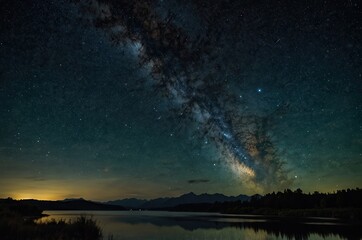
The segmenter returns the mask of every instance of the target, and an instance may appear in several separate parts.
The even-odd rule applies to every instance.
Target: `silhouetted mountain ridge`
[[[67,198],[61,201],[65,202],[78,201],[87,201],[83,198]]]
[[[185,194],[178,197],[171,197],[159,198],[148,200],[142,200],[134,198],[130,198],[118,200],[111,201],[105,202],[108,204],[117,205],[126,207],[130,208],[151,209],[158,209],[174,207],[179,205],[188,204],[209,203],[222,202],[247,201],[251,198],[249,196],[241,194],[237,196],[226,196],[222,194],[218,193],[212,194],[205,193],[198,195],[192,192]]]
[[[81,198],[79,199],[68,199],[57,201],[42,200],[28,199],[20,200],[4,199],[0,199],[0,205],[3,205],[7,203],[12,205],[21,206],[33,206],[41,210],[126,210],[124,207],[115,205],[106,204],[85,200]]]

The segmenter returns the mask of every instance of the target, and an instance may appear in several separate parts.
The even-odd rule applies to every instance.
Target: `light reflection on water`
[[[168,212],[146,211],[45,211],[50,216],[40,219],[44,221],[52,219],[58,220],[61,219],[74,219],[81,215],[93,216],[102,228],[105,238],[112,235],[114,240],[123,239],[129,240],[142,239],[161,239],[165,240],[172,239],[188,239],[192,240],[211,239],[217,240],[222,239],[236,239],[240,240],[245,239],[268,240],[281,239],[311,239],[315,240],[322,239],[334,240],[347,239],[360,239],[362,235],[361,231],[359,227],[342,224],[332,219],[312,219],[301,222],[297,222],[287,221],[281,222],[274,218],[267,218],[258,216],[244,215],[225,215],[214,213],[188,213]]]

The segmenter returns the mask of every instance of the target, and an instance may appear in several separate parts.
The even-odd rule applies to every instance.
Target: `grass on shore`
[[[0,233],[1,239],[8,240],[21,240],[25,239],[32,240],[41,240],[45,239],[50,240],[98,240],[102,239],[102,230],[94,219],[90,217],[81,216],[72,221],[59,220],[41,221],[34,221],[34,219],[25,218],[19,215],[9,214],[0,216]]]

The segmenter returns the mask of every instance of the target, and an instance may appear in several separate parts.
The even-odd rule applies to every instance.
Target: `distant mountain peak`
[[[208,203],[223,202],[244,201],[248,201],[251,197],[241,194],[237,196],[226,196],[222,194],[218,193],[208,194],[210,193],[203,193],[198,195],[193,192],[189,192],[184,194],[177,197],[169,197],[159,198],[148,200],[142,200],[133,198],[123,199],[112,201],[107,202],[107,204],[119,205],[130,208],[155,209],[169,208],[184,204],[191,204]]]
[[[85,199],[81,197],[82,198],[67,198],[61,201],[64,201],[62,202],[76,201],[87,201]]]
[[[197,196],[194,192],[190,192],[185,194],[184,194],[179,197],[186,196]]]

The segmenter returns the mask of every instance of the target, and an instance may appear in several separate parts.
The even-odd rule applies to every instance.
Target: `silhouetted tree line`
[[[317,192],[311,193],[303,193],[301,189],[298,188],[297,190],[293,191],[289,189],[284,190],[284,192],[270,193],[263,196],[258,196],[256,195],[251,197],[250,201],[240,203],[240,207],[266,208],[283,209],[308,209],[319,208],[317,209],[326,208],[362,208],[362,190],[358,188],[354,189],[340,190],[334,193],[321,193]]]
[[[270,193],[263,196],[257,195],[252,196],[249,201],[221,202],[197,204],[186,204],[180,205],[168,210],[176,211],[211,212],[230,213],[253,214],[285,216],[302,217],[333,217],[349,219],[362,219],[362,190],[358,188],[354,189],[340,190],[333,193],[321,193],[317,192],[311,193],[303,193],[301,189],[298,189],[294,191],[287,189],[282,192]]]

